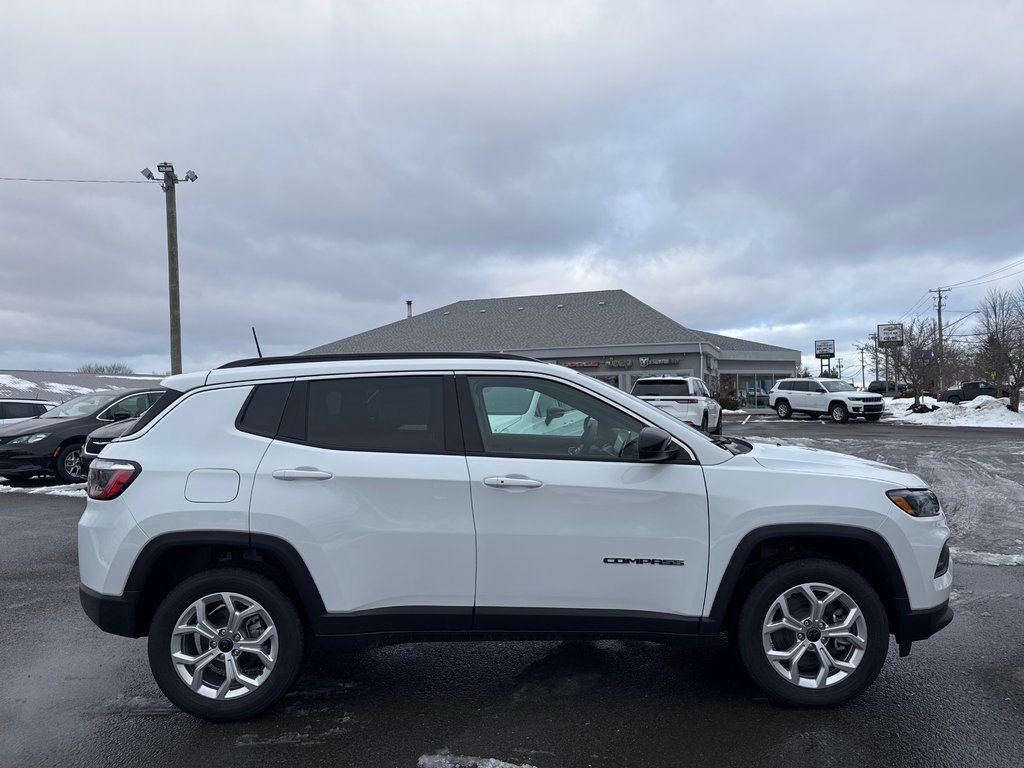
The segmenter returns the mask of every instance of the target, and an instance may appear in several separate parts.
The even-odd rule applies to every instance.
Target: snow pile
[[[980,396],[973,400],[958,404],[939,402],[929,397],[921,397],[921,403],[938,406],[938,410],[926,413],[916,414],[909,410],[913,403],[912,398],[885,398],[887,420],[909,424],[954,427],[1024,428],[1024,414],[1012,412],[1008,408],[1009,399]]]
[[[29,391],[36,389],[36,385],[24,379],[7,374],[0,374],[0,388],[8,388],[12,390]]]

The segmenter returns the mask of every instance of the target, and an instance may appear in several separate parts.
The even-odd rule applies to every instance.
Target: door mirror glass
[[[110,416],[115,422],[127,419],[132,418],[132,414],[130,412],[123,410],[116,410],[111,412]]]
[[[553,420],[561,418],[566,415],[566,409],[554,407],[550,407],[546,409],[545,421],[545,425],[550,425]]]

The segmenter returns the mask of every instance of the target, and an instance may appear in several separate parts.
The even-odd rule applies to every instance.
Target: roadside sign
[[[830,359],[835,357],[835,340],[817,340],[814,342],[815,346],[815,357],[818,359]]]
[[[877,342],[879,347],[893,347],[902,346],[904,342],[904,327],[902,323],[890,323],[877,325]]]

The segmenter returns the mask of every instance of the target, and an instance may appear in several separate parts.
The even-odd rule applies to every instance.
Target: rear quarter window
[[[292,381],[257,385],[250,394],[239,413],[236,423],[236,428],[244,432],[269,437],[277,436],[286,402],[292,388]]]

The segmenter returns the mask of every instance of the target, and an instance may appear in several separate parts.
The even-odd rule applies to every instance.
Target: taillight
[[[685,404],[695,404],[699,402],[698,398],[688,397],[686,398],[677,398],[674,402]]]
[[[115,498],[126,489],[141,472],[141,466],[133,462],[121,460],[113,460],[97,458],[90,464],[87,485],[87,493],[90,498],[97,500],[107,500]]]

